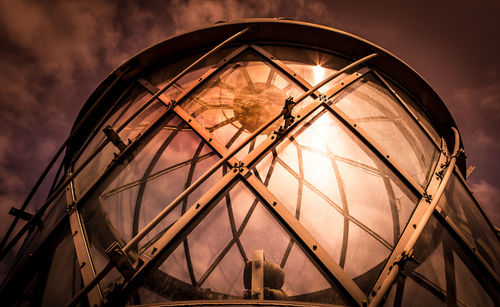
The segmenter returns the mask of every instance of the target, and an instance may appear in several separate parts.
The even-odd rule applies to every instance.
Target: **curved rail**
[[[460,137],[458,131],[455,127],[451,127],[454,133],[454,148],[444,176],[436,192],[435,196],[428,207],[416,229],[407,243],[400,256],[408,255],[418,239],[427,223],[434,211],[446,187],[455,167],[456,161],[460,148]],[[374,307],[379,305],[385,295],[392,285],[400,270],[400,264],[397,261],[384,281],[381,287],[374,298],[370,301],[369,307]]]

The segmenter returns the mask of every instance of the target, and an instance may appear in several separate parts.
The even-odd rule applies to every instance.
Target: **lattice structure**
[[[29,220],[12,240],[3,239],[1,255],[3,259],[21,238],[24,242],[2,287],[2,300],[9,304],[94,305],[182,304],[191,305],[379,305],[397,306],[426,305],[494,306],[499,303],[500,246],[497,234],[463,180],[465,161],[459,135],[443,103],[423,80],[402,62],[377,46],[337,30],[294,21],[259,19],[220,23],[170,39],[134,57],[103,82],[83,108],[65,145],[66,153],[49,197],[33,216],[24,212],[31,197],[21,209],[12,211],[16,218]]]

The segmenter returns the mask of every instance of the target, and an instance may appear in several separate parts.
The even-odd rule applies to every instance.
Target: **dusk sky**
[[[493,223],[500,227],[500,134],[500,24],[498,16],[500,5],[499,0],[459,1],[391,1],[302,1],[298,0],[208,1],[20,1],[0,0],[0,132],[0,239],[13,218],[6,213],[12,207],[19,207],[42,171],[67,136],[80,109],[94,89],[119,65],[141,51],[167,38],[220,20],[259,17],[289,17],[295,20],[311,22],[340,29],[368,40],[391,52],[407,63],[425,78],[447,105],[457,124],[465,145],[468,165],[478,167],[467,181]]]

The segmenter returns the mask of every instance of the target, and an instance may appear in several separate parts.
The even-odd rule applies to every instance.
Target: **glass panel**
[[[138,107],[147,101],[152,95],[143,93],[139,98],[128,105],[123,106],[123,110],[118,118],[111,118],[104,126],[110,125],[120,137],[125,144],[129,144],[130,140],[134,140],[151,122],[159,114],[158,110],[163,107],[160,102],[156,101],[150,105],[131,121],[121,130],[119,130],[120,125],[126,121]],[[110,141],[88,164],[75,178],[75,183],[76,191],[78,196],[84,193],[92,183],[107,167],[114,157],[114,153],[119,153],[119,151]],[[104,142],[105,137],[102,128],[75,164],[74,169],[77,169],[102,142]]]
[[[427,185],[439,153],[437,148],[428,138],[423,131],[383,85],[371,75],[367,75],[343,91],[336,99],[334,103],[360,126],[390,157],[423,187]]]
[[[191,86],[193,81],[197,80],[206,72],[217,63],[236,49],[235,47],[225,48],[219,50],[196,65],[192,68],[180,79],[166,91],[173,94],[167,94],[167,97],[173,98],[186,89]],[[181,59],[175,59],[159,69],[151,73],[146,79],[148,80],[158,88],[163,88],[169,81],[194,62],[200,58],[203,54],[198,54],[194,55],[191,55]]]
[[[448,183],[439,204],[445,214],[459,227],[461,231],[496,272],[500,272],[500,242],[483,216],[480,211],[477,204],[468,191],[468,189],[454,173]]]
[[[415,100],[405,91],[400,87],[391,81],[385,78],[392,90],[394,90],[397,94],[404,102],[423,124],[437,143],[440,144],[440,137],[436,130],[435,130],[429,117],[422,108],[419,103]]]
[[[418,200],[408,189],[376,156],[328,111],[319,111],[312,115],[286,139],[262,159],[255,167],[263,182],[268,188],[308,230],[329,253],[364,290],[368,291],[375,280],[382,264],[389,255],[390,251],[399,238]]]
[[[147,276],[144,280],[144,287],[171,300],[212,299],[238,299],[245,298],[250,286],[251,281],[245,281],[244,273],[246,261],[251,261],[251,256],[254,250],[263,250],[269,273],[264,273],[265,295],[266,299],[271,299],[343,304],[347,302],[338,289],[333,288],[272,215],[248,189],[243,183],[239,182],[223,195],[214,207],[174,251],[152,276]],[[284,272],[284,280],[274,279],[278,272]]]
[[[142,148],[138,148],[133,157],[117,168],[99,186],[89,197],[83,205],[81,211],[91,246],[91,250],[96,262],[96,270],[101,269],[106,263],[104,252],[109,245],[117,241],[123,246],[128,242],[193,182],[209,168],[218,161],[218,157],[209,148],[202,139],[190,129],[177,117],[172,116],[152,134],[154,134]],[[217,182],[222,177],[222,170],[218,170],[176,207],[147,235],[134,247],[130,251],[131,258],[137,258],[137,253],[148,247],[162,235],[190,206],[196,200]],[[112,274],[101,283],[104,289],[117,278]]]
[[[62,306],[66,305],[81,287],[81,278],[80,271],[74,248],[72,237],[68,235],[61,241],[55,250],[52,261],[45,288],[41,306]]]
[[[227,148],[231,148],[237,145],[251,133],[282,111],[286,99],[291,96],[296,98],[304,92],[291,81],[282,76],[280,72],[263,59],[250,52],[240,57],[211,79],[180,105],[191,114]],[[264,131],[265,136],[274,129],[278,127],[276,123]],[[263,135],[258,137],[254,146],[261,142],[266,137]],[[248,151],[248,147],[235,157],[239,159]],[[300,108],[312,99],[308,98],[305,102],[296,107]]]
[[[494,306],[493,300],[491,299],[474,276],[456,254],[454,252],[453,257],[455,265],[455,274],[457,298],[457,302],[459,306]]]
[[[332,74],[351,63],[346,60],[337,56],[316,50],[301,48],[294,48],[282,46],[263,46],[261,47],[270,53],[282,62],[295,73],[307,81],[312,87],[319,83]],[[343,73],[319,89],[321,93],[326,92],[335,83],[347,76],[347,74]]]
[[[440,300],[430,292],[410,278],[406,278],[404,291],[401,306],[413,306],[417,307],[422,306],[446,306],[446,303]]]
[[[436,218],[432,216],[414,247],[413,258],[405,264],[403,271],[404,276],[409,276],[406,279],[402,307],[415,301],[439,304],[443,304],[463,306],[481,306],[492,305],[493,300],[489,295],[498,296],[498,292],[491,280],[483,273],[476,259],[472,258],[468,251],[464,250],[462,246],[442,225]]]

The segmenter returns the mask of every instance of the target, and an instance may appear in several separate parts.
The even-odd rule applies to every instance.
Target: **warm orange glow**
[[[324,78],[325,70],[322,66],[318,64],[312,68],[313,70],[313,75],[315,84],[317,84],[323,80]]]

